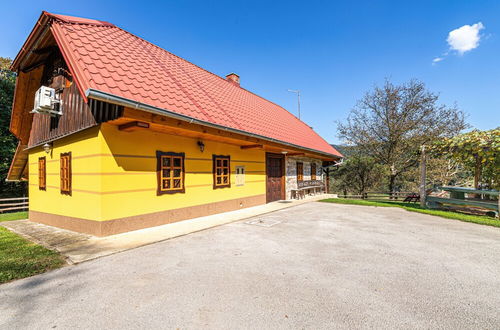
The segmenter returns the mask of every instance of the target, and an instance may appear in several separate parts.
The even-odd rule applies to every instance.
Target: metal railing
[[[482,190],[464,187],[459,187],[445,186],[440,188],[441,190],[449,192],[450,197],[432,196],[426,196],[426,205],[431,208],[442,208],[443,206],[450,207],[450,206],[459,207],[471,210],[476,209],[493,210],[499,217],[500,213],[500,192],[495,190]],[[488,195],[488,199],[484,197]]]
[[[29,198],[27,197],[17,197],[15,198],[8,198],[0,199],[0,213],[10,212],[14,211],[18,211],[27,210],[29,207]]]

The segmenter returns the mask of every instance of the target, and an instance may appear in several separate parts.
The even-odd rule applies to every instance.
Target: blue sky
[[[2,4],[3,14],[0,23],[0,56],[15,56],[42,11],[99,19],[111,22],[192,62],[222,76],[232,71],[240,74],[242,86],[296,113],[296,96],[286,89],[300,89],[302,96],[302,118],[332,144],[338,142],[335,120],[342,121],[359,98],[376,84],[383,84],[385,77],[399,83],[414,78],[424,81],[431,90],[440,93],[440,102],[447,104],[455,103],[469,115],[468,122],[479,129],[490,129],[500,125],[500,1],[231,1],[164,1],[160,3],[143,1],[83,1],[49,2],[24,0],[21,11],[19,3],[12,1]],[[447,40],[448,32],[466,25],[472,25],[479,22],[483,25],[478,46],[462,54],[450,50]],[[432,64],[434,59],[448,53],[442,61]]]

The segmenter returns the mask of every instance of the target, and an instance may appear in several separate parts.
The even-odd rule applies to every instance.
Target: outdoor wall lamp
[[[49,154],[52,148],[52,143],[48,144],[50,143],[45,143],[43,146],[44,151],[48,154]]]
[[[204,145],[203,141],[198,141],[197,144],[200,149],[201,152],[203,152],[205,147],[205,143]]]

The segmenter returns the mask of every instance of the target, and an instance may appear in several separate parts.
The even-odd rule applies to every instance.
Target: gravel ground
[[[0,329],[34,328],[39,329],[140,328],[195,329],[200,328],[223,329],[250,328],[254,329],[411,328],[472,328],[491,329],[500,328],[500,229],[409,212],[401,209],[330,204],[314,202],[116,254],[0,286]]]

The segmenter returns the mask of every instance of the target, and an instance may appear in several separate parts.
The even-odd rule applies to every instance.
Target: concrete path
[[[500,229],[409,212],[395,208],[381,208],[320,203],[309,203],[112,255],[0,286],[0,329],[135,329],[161,328],[166,329],[285,329],[384,328],[498,329],[500,324]]]
[[[59,252],[64,255],[70,264],[74,264],[138,247],[158,242],[209,228],[287,208],[322,199],[333,197],[333,195],[321,194],[322,195],[309,196],[301,200],[280,201],[267,204],[209,216],[201,217],[179,222],[106,237],[98,237],[74,232],[25,220],[12,221],[0,223],[0,225],[22,236],[27,239]]]

